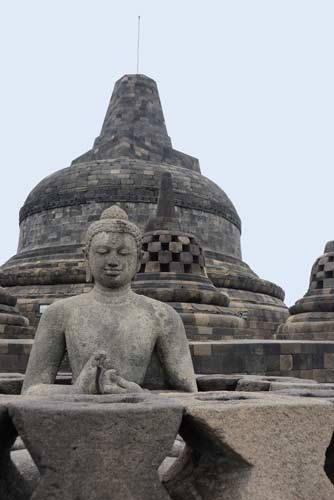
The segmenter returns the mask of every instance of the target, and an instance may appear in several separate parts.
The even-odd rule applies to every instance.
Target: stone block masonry
[[[334,383],[334,341],[276,341],[254,340],[238,340],[234,341],[201,342],[190,341],[190,348],[196,374],[225,374],[242,373],[258,375],[295,377],[313,380],[320,382],[327,382]],[[0,372],[25,372],[33,340],[0,340]]]
[[[239,373],[263,375],[296,377],[315,380],[319,382],[334,382],[334,341],[281,341],[259,340],[236,340],[232,341],[201,342],[191,341],[190,345],[195,371],[199,374],[228,374]]]

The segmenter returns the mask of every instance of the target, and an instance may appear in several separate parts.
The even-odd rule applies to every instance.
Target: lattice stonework
[[[327,254],[319,258],[315,263],[312,269],[311,276],[310,284],[310,288],[313,289],[334,288],[334,253],[330,253],[332,254]]]
[[[158,273],[164,272],[187,273],[201,275],[205,275],[205,259],[201,248],[194,237],[190,236],[174,234],[162,234],[145,235],[143,239],[143,243],[142,247],[143,251],[142,265],[139,273],[149,272]]]

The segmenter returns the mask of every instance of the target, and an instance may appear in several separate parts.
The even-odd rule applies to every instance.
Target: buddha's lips
[[[104,272],[106,275],[111,276],[118,276],[121,272],[121,270],[115,270],[105,269]]]

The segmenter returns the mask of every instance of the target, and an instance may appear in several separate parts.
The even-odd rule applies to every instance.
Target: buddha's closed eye
[[[99,247],[95,250],[96,252],[97,253],[101,255],[107,254],[109,252],[108,248],[104,247]]]

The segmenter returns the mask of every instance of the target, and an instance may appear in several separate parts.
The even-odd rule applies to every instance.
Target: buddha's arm
[[[68,392],[72,389],[71,386],[57,386],[52,384],[54,384],[58,369],[63,357],[65,350],[64,325],[64,312],[60,306],[56,303],[48,307],[48,308],[41,318],[36,334],[35,339],[30,356],[22,390],[23,393],[29,392],[33,393],[36,385],[36,393],[41,394],[45,394],[57,392]]]
[[[174,310],[169,307],[164,306],[167,315],[162,325],[162,330],[158,338],[157,343],[158,353],[166,374],[170,386],[174,389],[190,392],[197,392],[197,386],[188,342],[183,324],[181,318]]]

